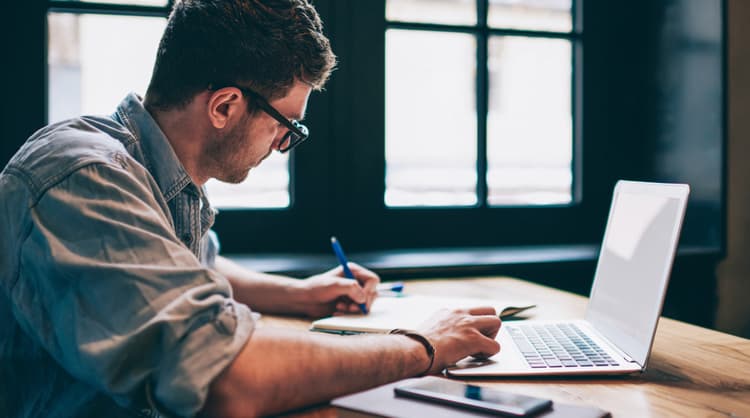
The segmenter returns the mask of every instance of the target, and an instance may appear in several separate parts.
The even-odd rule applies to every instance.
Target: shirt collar
[[[176,155],[168,139],[151,115],[145,108],[140,97],[136,93],[131,93],[120,103],[115,114],[140,143],[143,151],[143,156],[146,167],[155,179],[166,200],[170,200],[189,185],[194,185],[191,189],[200,194],[198,187],[194,184]]]

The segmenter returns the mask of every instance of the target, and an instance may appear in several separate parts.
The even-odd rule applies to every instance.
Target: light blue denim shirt
[[[210,382],[232,362],[255,328],[248,307],[233,300],[229,281],[211,269],[219,246],[210,229],[215,217],[202,189],[193,184],[167,139],[135,94],[130,94],[111,117],[83,117],[61,122],[38,131],[24,144],[0,175],[0,417],[40,417],[196,415],[205,402]]]

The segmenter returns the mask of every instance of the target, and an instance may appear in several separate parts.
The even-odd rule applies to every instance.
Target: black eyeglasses
[[[264,97],[250,89],[241,87],[237,87],[246,95],[252,97],[261,108],[265,112],[288,129],[288,131],[284,136],[280,142],[277,151],[284,154],[304,141],[309,137],[309,131],[307,127],[296,120],[292,120],[288,119],[272,106],[268,102]]]

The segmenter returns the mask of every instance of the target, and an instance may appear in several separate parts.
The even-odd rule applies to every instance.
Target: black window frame
[[[49,0],[46,3],[47,13],[53,12],[57,12],[81,14],[97,14],[154,17],[162,17],[167,18],[174,4],[174,0],[165,0],[165,6],[129,4],[125,1],[121,3],[102,3],[83,1]]]
[[[581,8],[582,0],[572,0],[573,29],[569,32],[554,32],[489,28],[486,22],[488,0],[477,0],[478,20],[476,25],[468,26],[402,22],[388,22],[385,17],[386,0],[352,2],[315,1],[340,62],[325,92],[312,96],[308,111],[312,141],[294,151],[299,154],[293,163],[293,206],[286,211],[250,210],[222,211],[216,223],[226,250],[232,252],[327,252],[327,236],[336,235],[356,252],[400,248],[547,245],[577,243],[598,241],[596,227],[579,227],[602,206],[583,199],[583,189],[596,191],[597,187],[588,187],[584,173],[582,132],[584,95],[582,77],[584,43]],[[469,207],[387,207],[384,202],[385,182],[385,32],[389,28],[468,32],[478,37],[477,60],[478,173],[486,172],[486,121],[488,97],[487,40],[494,35],[543,37],[569,40],[571,44],[573,136],[573,203],[561,205],[507,207],[486,205],[486,176],[478,175],[478,205]],[[247,242],[249,236],[263,236],[263,242]]]
[[[569,237],[581,231],[572,227],[583,219],[581,148],[582,81],[580,77],[583,42],[579,0],[572,1],[573,28],[571,32],[548,32],[490,28],[487,24],[488,0],[476,0],[478,23],[472,26],[389,22],[385,19],[386,0],[359,2],[340,2],[322,0],[314,2],[322,16],[335,51],[340,57],[340,64],[325,93],[315,93],[310,101],[307,120],[313,140],[290,153],[290,206],[283,208],[222,209],[215,226],[221,237],[224,251],[228,253],[271,252],[327,252],[328,236],[334,234],[345,240],[347,247],[355,251],[400,248],[527,245],[569,243]],[[387,207],[384,202],[385,182],[384,130],[385,54],[385,32],[390,28],[468,32],[477,37],[477,137],[478,205],[469,207]],[[573,137],[573,203],[566,205],[515,207],[491,207],[486,204],[486,120],[488,100],[487,45],[489,38],[495,35],[543,37],[565,39],[571,41]],[[50,0],[46,12],[167,17],[173,4],[171,0],[163,7]],[[434,225],[446,225],[450,231],[442,231]],[[363,85],[362,78],[372,81]]]
[[[573,121],[571,134],[573,153],[572,169],[571,202],[567,204],[548,204],[542,206],[568,206],[575,205],[581,201],[581,191],[578,185],[580,181],[580,172],[578,151],[580,147],[580,129],[578,117],[580,113],[581,81],[577,76],[581,66],[583,25],[578,15],[579,3],[583,0],[571,0],[571,32],[558,31],[530,30],[490,27],[488,21],[490,0],[475,0],[477,22],[473,25],[467,25],[386,20],[386,31],[392,29],[448,33],[459,33],[471,35],[476,39],[476,73],[475,82],[476,90],[477,136],[476,140],[477,150],[477,159],[476,166],[477,182],[476,189],[477,203],[467,208],[483,208],[490,207],[487,201],[488,196],[487,173],[488,169],[487,152],[487,117],[489,109],[490,82],[489,78],[488,53],[490,38],[499,36],[508,37],[521,37],[565,40],[571,42],[571,117]],[[539,205],[516,205],[522,207],[530,207]],[[497,205],[493,207],[500,207],[508,205]]]
[[[633,96],[645,94],[649,100],[661,100],[651,74],[672,64],[656,60],[653,49],[642,50],[664,31],[663,6],[644,1],[634,5],[593,1],[577,2],[576,22],[586,21],[586,31],[580,34],[581,49],[575,54],[581,61],[574,78],[579,87],[575,108],[576,166],[580,173],[575,186],[581,200],[566,207],[493,208],[472,210],[449,208],[387,209],[384,204],[384,93],[385,0],[358,1],[314,0],[341,64],[324,92],[311,95],[307,120],[312,139],[291,153],[292,205],[289,209],[220,211],[215,227],[222,240],[224,253],[329,253],[328,236],[336,234],[350,252],[391,249],[480,246],[495,247],[527,245],[594,244],[599,243],[613,185],[618,178],[691,182],[713,193],[692,201],[691,207],[706,208],[697,221],[692,221],[690,209],[684,233],[694,245],[703,245],[711,251],[724,251],[724,217],[715,215],[724,205],[723,184],[715,197],[716,174],[682,174],[666,177],[652,169],[666,158],[650,153],[653,146],[671,146],[648,118],[636,127],[629,122],[653,114],[656,104],[639,107]],[[8,140],[0,144],[5,163],[31,133],[46,124],[46,24],[48,11],[154,16],[167,16],[171,7],[126,6],[68,1],[36,1],[20,3],[9,10],[8,39],[17,39],[8,46],[10,78],[19,81],[7,86],[7,94],[15,100],[4,102],[4,131]],[[691,150],[711,146],[724,150],[724,129],[715,137],[684,146]],[[645,31],[628,31],[631,22],[645,18]],[[721,154],[714,171],[721,175],[725,157]],[[722,13],[726,11],[725,0],[719,0]],[[668,35],[675,28],[666,26]],[[695,8],[687,4],[679,8]]]
[[[46,0],[46,10],[44,14],[45,35],[44,44],[45,65],[44,66],[44,92],[45,102],[44,115],[45,123],[50,123],[49,116],[49,72],[48,57],[49,29],[48,21],[49,15],[53,13],[83,15],[121,16],[162,18],[166,21],[174,5],[175,0],[165,0],[165,5],[161,6],[143,5],[120,3],[103,3],[80,1],[58,0]]]

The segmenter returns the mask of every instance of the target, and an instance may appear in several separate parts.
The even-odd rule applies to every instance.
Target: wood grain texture
[[[615,377],[575,377],[472,379],[471,383],[491,386],[503,390],[548,398],[565,403],[596,406],[609,411],[616,417],[750,417],[750,340],[661,317],[646,373],[635,376]],[[511,300],[515,299],[532,301],[538,304],[532,315],[533,319],[579,318],[583,316],[587,299],[570,293],[510,278],[426,280],[407,282],[406,289],[409,293]],[[260,326],[279,326],[305,329],[309,327],[308,321],[298,319],[264,316]],[[334,417],[337,413],[330,406],[312,408],[287,415],[293,417]]]

